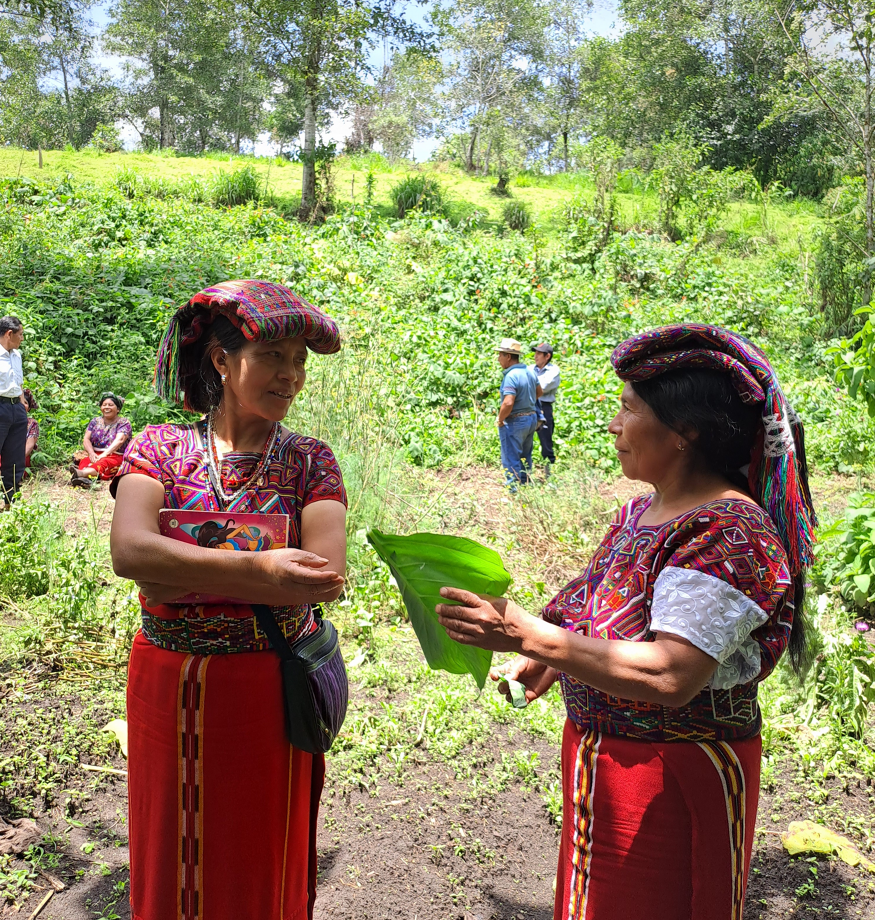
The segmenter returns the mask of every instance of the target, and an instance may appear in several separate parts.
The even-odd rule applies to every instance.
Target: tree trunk
[[[167,109],[168,105],[168,101],[164,99],[159,102],[159,149],[163,149],[173,146],[173,140],[170,115]]]
[[[569,134],[567,128],[562,131],[564,168],[565,172],[569,172],[570,168],[569,143],[568,140]]]
[[[871,64],[867,69],[865,99],[863,117],[863,134],[862,141],[865,169],[866,193],[865,216],[866,240],[866,251],[869,263],[863,277],[863,305],[870,305],[872,297],[872,261],[875,256],[875,162],[873,162],[873,112],[872,101],[873,97],[872,70]],[[866,51],[872,51],[868,46]]]
[[[873,159],[871,132],[867,130],[867,135],[864,141],[865,173],[866,187],[865,221],[866,231],[866,247],[867,255],[871,265],[871,261],[875,256],[875,163]],[[869,305],[872,297],[872,270],[870,266],[864,274],[863,285],[863,305]]]
[[[474,171],[474,154],[479,133],[479,126],[474,126],[472,129],[471,139],[468,148],[466,156],[466,169],[469,173]]]
[[[301,207],[299,216],[303,219],[309,219],[315,209],[316,201],[315,155],[316,141],[316,109],[314,100],[312,95],[308,93],[305,100],[304,121],[304,140],[302,172],[302,190]]]
[[[59,64],[62,75],[65,101],[67,113],[67,127],[68,141],[71,146],[75,147],[74,136],[72,107],[69,90],[67,69],[63,55],[59,55]]]
[[[488,142],[483,164],[482,173],[484,177],[488,175],[489,171],[490,158],[491,156],[492,139],[491,136]]]

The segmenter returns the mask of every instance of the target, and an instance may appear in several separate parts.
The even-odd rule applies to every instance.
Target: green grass
[[[286,160],[221,154],[199,157],[137,153],[102,154],[92,150],[43,152],[44,168],[39,170],[36,152],[0,147],[0,176],[61,177],[69,173],[78,180],[108,185],[120,168],[134,169],[147,178],[177,182],[194,177],[208,183],[219,173],[231,173],[239,166],[251,167],[272,191],[277,201],[292,211],[301,194],[301,165]],[[378,154],[367,157],[338,157],[335,169],[336,200],[343,205],[362,204],[365,196],[365,175],[372,169],[375,180],[374,206],[386,218],[396,215],[391,190],[406,176],[417,174],[432,176],[441,184],[449,200],[451,216],[464,217],[476,212],[484,213],[483,226],[500,229],[505,201],[490,193],[496,178],[470,175],[455,167],[439,164],[390,163]],[[513,197],[528,206],[540,231],[553,234],[560,222],[563,205],[577,194],[594,197],[594,186],[586,174],[533,175],[521,174],[510,186]],[[819,204],[801,200],[778,204],[774,240],[777,245],[810,245],[810,233],[822,217]],[[625,226],[648,226],[654,222],[658,209],[655,194],[639,188],[634,194],[617,192],[618,220]],[[747,202],[732,202],[724,225],[727,229],[759,238],[763,233],[758,207]]]

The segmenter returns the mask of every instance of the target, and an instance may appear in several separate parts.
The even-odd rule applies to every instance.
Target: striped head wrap
[[[612,367],[622,380],[636,382],[679,369],[709,369],[726,373],[744,403],[762,405],[762,428],[757,437],[747,472],[748,484],[753,496],[774,522],[786,550],[792,574],[796,575],[813,563],[813,532],[817,522],[808,486],[802,424],[788,403],[770,363],[763,352],[743,336],[715,326],[687,323],[660,327],[632,337],[617,347],[611,357]]]
[[[218,316],[223,316],[236,326],[249,341],[267,341],[298,336],[304,337],[309,348],[316,353],[329,354],[339,351],[341,346],[340,334],[336,323],[323,312],[305,301],[284,285],[260,280],[233,280],[219,283],[197,293],[174,314],[160,345],[156,362],[155,385],[158,394],[170,402],[182,402],[179,368],[181,351],[199,340]]]

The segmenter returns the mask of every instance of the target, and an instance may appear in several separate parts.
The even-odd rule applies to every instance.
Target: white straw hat
[[[510,338],[503,338],[497,347],[496,351],[519,356],[522,353],[523,347],[520,342]]]

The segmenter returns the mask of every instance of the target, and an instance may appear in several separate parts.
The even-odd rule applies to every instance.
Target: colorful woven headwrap
[[[753,450],[747,476],[752,495],[772,519],[786,549],[792,574],[796,575],[813,563],[813,535],[816,519],[808,487],[802,424],[787,402],[773,369],[763,352],[743,336],[715,326],[689,323],[661,327],[628,339],[616,348],[611,357],[613,368],[622,380],[636,382],[684,368],[710,369],[727,373],[742,400],[749,404],[762,404],[763,427]]]
[[[164,399],[179,403],[182,399],[179,370],[181,350],[201,339],[217,316],[225,316],[251,341],[268,341],[302,335],[311,351],[324,354],[340,351],[340,333],[334,321],[319,309],[306,302],[285,286],[261,280],[234,280],[219,283],[196,294],[172,316],[158,352],[155,376],[155,389]]]

